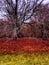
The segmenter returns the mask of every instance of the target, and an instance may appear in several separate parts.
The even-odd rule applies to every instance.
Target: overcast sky
[[[44,0],[43,4],[44,2],[44,4],[49,3],[49,0]]]
[[[6,18],[2,15],[6,15],[6,13],[4,9],[6,8],[4,7],[5,5],[4,1],[6,0],[0,0],[0,20],[2,18]],[[49,3],[49,0],[44,0],[43,4],[44,2],[44,4]],[[13,0],[13,1],[15,5],[15,0]],[[3,10],[1,9],[4,8]],[[26,1],[28,0],[24,0]],[[2,1],[2,5],[1,3]],[[21,1],[22,1],[23,0],[21,0]],[[40,1],[41,1],[42,0],[40,0]]]

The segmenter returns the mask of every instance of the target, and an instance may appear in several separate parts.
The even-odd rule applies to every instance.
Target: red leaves
[[[11,39],[1,39],[0,42],[0,53],[15,53],[28,52],[30,53],[35,51],[39,52],[38,51],[40,52],[41,51],[49,51],[49,43],[48,45],[49,41],[48,39],[48,41],[46,40],[38,39],[26,38],[21,38],[15,41]]]

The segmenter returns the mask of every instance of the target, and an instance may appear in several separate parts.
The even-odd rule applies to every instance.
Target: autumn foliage
[[[26,53],[38,52],[42,52],[40,51],[45,52],[49,52],[49,40],[36,39],[34,38],[35,39],[29,38],[22,38],[18,39],[15,41],[10,38],[3,38],[1,39],[0,40],[0,53],[17,53],[15,54],[20,53],[28,52]]]

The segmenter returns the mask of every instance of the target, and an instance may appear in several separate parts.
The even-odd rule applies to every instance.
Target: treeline
[[[5,37],[3,38],[7,37],[12,38],[17,37],[21,38],[22,37],[31,37],[42,38],[46,38],[44,39],[49,38],[49,23],[45,24],[47,23],[36,23],[38,22],[31,23],[34,21],[32,21],[29,23],[25,23],[22,25],[21,26],[21,27],[18,32],[15,28],[15,26],[12,22],[8,21],[0,21],[0,38],[1,38]],[[16,30],[16,34],[15,32]]]

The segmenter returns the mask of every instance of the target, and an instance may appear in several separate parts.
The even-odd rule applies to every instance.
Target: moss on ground
[[[31,54],[22,54],[16,55],[12,54],[14,55],[9,54],[3,55],[0,54],[0,65],[49,65],[49,53],[33,53]]]

